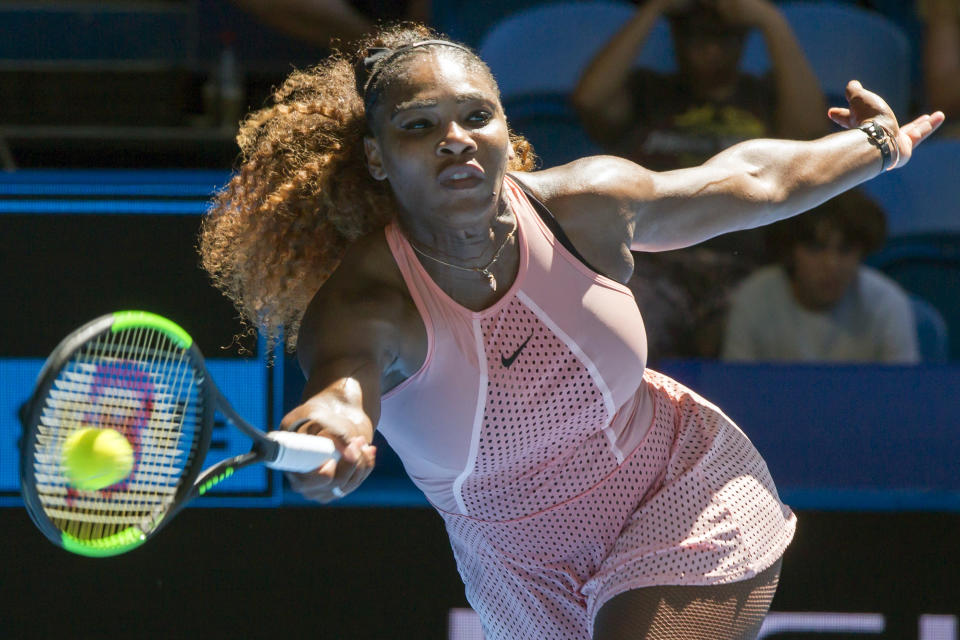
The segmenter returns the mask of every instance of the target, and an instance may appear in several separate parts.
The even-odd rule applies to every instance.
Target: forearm
[[[857,128],[822,137],[812,141],[766,140],[742,143],[739,148],[731,151],[735,167],[738,160],[741,165],[749,168],[751,177],[755,176],[760,185],[757,192],[763,196],[761,211],[772,217],[749,221],[741,228],[750,228],[770,223],[809,209],[881,173],[882,163],[880,151],[869,140],[867,134]],[[709,164],[720,165],[727,160],[721,154],[711,160]]]
[[[656,22],[662,14],[666,3],[662,0],[650,0],[637,10],[633,17],[601,50],[588,65],[572,95],[572,99],[579,109],[588,111],[601,108],[624,89],[634,62]]]
[[[660,251],[687,247],[725,233],[763,226],[807,210],[877,175],[881,169],[881,154],[860,129],[835,133],[813,141],[797,141],[758,139],[744,142],[727,149],[699,167],[654,175],[654,196],[636,219],[633,248],[637,250]]]
[[[771,60],[776,93],[776,105],[775,120],[777,137],[793,139],[809,139],[827,133],[826,104],[822,91],[816,76],[785,18],[776,9],[771,9],[759,26]]]

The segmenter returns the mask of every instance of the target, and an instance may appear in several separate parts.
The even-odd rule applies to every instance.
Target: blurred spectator
[[[825,101],[817,79],[782,14],[767,0],[648,0],[589,64],[572,98],[587,131],[611,153],[629,158],[653,170],[669,170],[700,164],[720,150],[746,139],[771,136],[809,140],[829,131]],[[649,346],[651,363],[665,358],[718,357],[722,338],[722,328],[731,288],[766,258],[762,231],[731,233],[691,249],[655,254],[635,254],[635,276],[631,285],[650,332],[658,340]],[[632,64],[661,15],[668,19],[678,65],[676,74],[664,75]],[[772,73],[761,79],[739,71],[738,66],[747,35],[753,27],[761,31],[772,62]]]
[[[389,1],[385,0],[233,0],[237,5],[252,13],[265,23],[304,42],[324,48],[330,47],[332,40],[350,41],[358,38],[370,30],[378,20],[399,20],[404,19],[427,23],[430,19],[430,0]]]
[[[885,215],[875,203],[858,191],[851,191],[835,198],[810,211],[772,226],[768,230],[771,247],[779,258],[779,264],[763,267],[744,281],[733,296],[722,355],[727,360],[917,363],[919,358],[914,316],[908,296],[898,285],[881,273],[862,264],[862,258],[882,245],[885,238]]]
[[[960,0],[920,0],[919,9],[925,24],[924,66],[926,93],[926,101],[930,107],[944,111],[948,117],[946,131],[960,136],[960,126],[955,122],[951,124],[950,119],[960,117]]]
[[[816,77],[782,14],[768,0],[648,0],[589,64],[572,98],[586,128],[610,153],[627,157],[657,171],[697,165],[726,147],[746,139],[767,136],[808,140],[827,132],[826,105]],[[665,75],[633,65],[656,22],[663,15],[669,20],[678,66],[676,74]],[[772,62],[772,77],[758,78],[737,70],[746,38],[753,27],[761,31]]]

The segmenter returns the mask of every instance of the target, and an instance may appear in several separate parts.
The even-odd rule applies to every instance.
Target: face
[[[828,228],[820,228],[814,242],[797,244],[792,251],[793,267],[792,284],[796,298],[804,307],[816,311],[828,310],[839,302],[854,281],[862,256],[862,251],[846,242],[840,231]]]
[[[743,38],[737,33],[726,34],[710,33],[696,35],[692,34],[676,35],[675,40],[679,66],[694,89],[708,91],[719,86],[724,86],[737,82],[739,62],[743,47]]]
[[[388,181],[404,213],[418,218],[433,217],[454,225],[476,223],[479,215],[496,209],[508,159],[512,154],[507,125],[493,82],[483,74],[464,67],[459,57],[437,48],[412,55],[408,58],[406,73],[388,88],[375,111],[373,121],[374,136],[366,138],[365,147],[370,173],[375,179]]]

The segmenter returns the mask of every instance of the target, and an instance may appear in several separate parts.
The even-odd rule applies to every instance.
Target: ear
[[[382,155],[378,144],[375,138],[368,136],[364,137],[364,148],[367,161],[368,170],[374,179],[380,181],[387,179],[387,174],[383,167]]]

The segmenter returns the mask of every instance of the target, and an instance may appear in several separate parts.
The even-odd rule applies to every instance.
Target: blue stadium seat
[[[957,172],[960,165],[960,140],[934,138],[923,143],[906,167],[881,175],[862,185],[863,191],[881,205],[887,214],[889,235],[893,237],[923,233],[952,232],[960,233],[960,183]]]
[[[949,339],[949,359],[960,360],[960,233],[920,235],[891,239],[885,248],[868,258],[867,263],[879,269],[896,281],[908,292],[932,305],[945,321]]]
[[[505,108],[511,130],[524,136],[531,143],[540,160],[539,165],[543,168],[560,165],[582,157],[603,153],[599,146],[591,140],[583,128],[577,115],[570,105],[566,94],[539,94],[526,97],[519,97],[505,101]]]
[[[881,95],[903,120],[910,114],[911,100],[911,57],[909,41],[903,30],[894,22],[878,13],[847,4],[835,2],[786,2],[778,5],[792,28],[812,67],[830,105],[845,105],[845,86],[850,79],[857,79],[868,89]],[[747,44],[742,61],[742,68],[749,73],[762,74],[770,67],[770,61],[761,37],[753,33]]]
[[[569,98],[584,69],[596,53],[636,12],[635,6],[622,2],[561,2],[541,5],[518,12],[494,26],[487,34],[478,49],[481,56],[489,65],[499,84],[505,109],[512,129],[530,139],[545,168],[565,163],[577,158],[602,152],[584,131],[575,112],[569,103]],[[667,71],[674,66],[669,30],[665,21],[660,21],[637,63]]]
[[[623,2],[559,2],[540,6],[518,12],[494,26],[483,39],[478,49],[480,56],[488,63],[498,82],[504,99],[523,94],[569,94],[575,87],[582,72],[596,53],[635,14],[636,6]],[[660,21],[637,63],[666,71],[674,66],[671,45],[668,58],[663,55],[670,42],[669,30],[665,21]]]
[[[487,0],[481,4],[471,0],[446,0],[431,3],[432,23],[438,31],[455,40],[474,47],[478,46],[487,32],[496,24],[513,14],[539,5],[548,4],[552,0]]]

